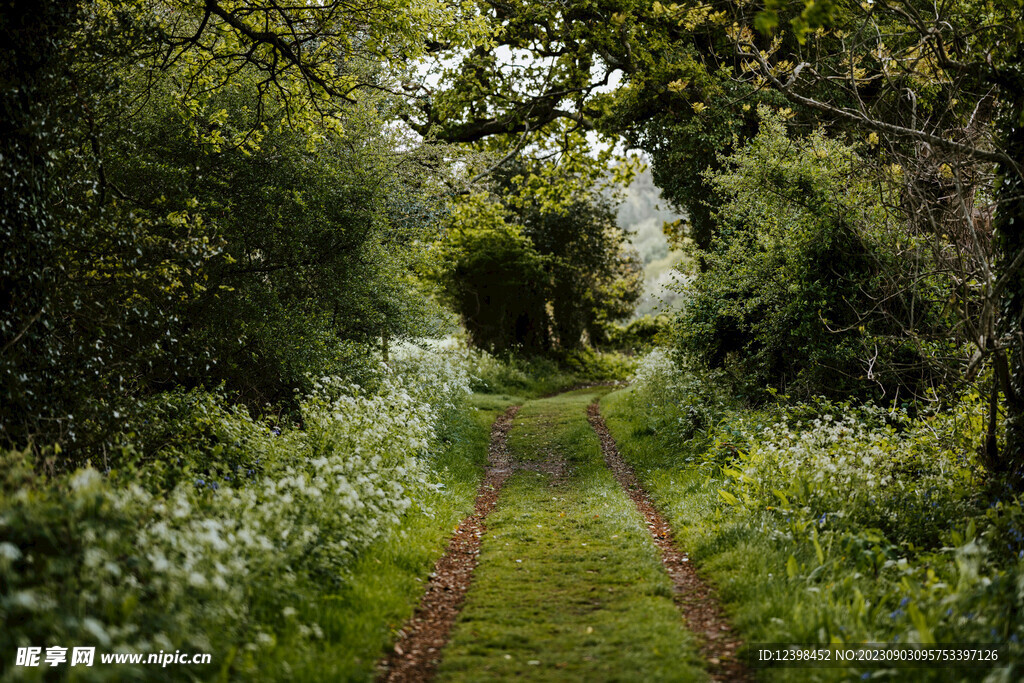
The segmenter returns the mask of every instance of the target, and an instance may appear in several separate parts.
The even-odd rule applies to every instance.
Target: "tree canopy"
[[[454,309],[459,312],[471,338],[478,346],[494,351],[518,351],[532,353],[579,349],[585,340],[604,341],[608,324],[629,317],[642,291],[641,269],[637,254],[626,246],[626,236],[616,222],[610,198],[593,187],[559,199],[558,203],[546,203],[535,187],[523,186],[528,177],[541,177],[545,172],[512,162],[495,173],[493,194],[477,194],[460,203],[452,215],[452,224],[443,243],[444,254],[437,277]]]
[[[806,244],[839,251],[804,255],[821,267],[832,259],[863,264],[871,285],[805,272],[829,303],[791,318],[765,310],[765,318],[840,347],[830,330],[857,322],[915,356],[892,355],[888,375],[907,387],[905,367],[946,366],[934,377],[989,377],[1008,421],[1004,465],[1016,471],[1024,461],[1024,240],[1020,235],[1024,120],[1021,0],[924,3],[917,0],[683,3],[396,0],[363,7],[334,2],[299,5],[238,1],[78,0],[12,4],[3,17],[4,176],[11,187],[4,204],[2,376],[10,407],[2,430],[10,444],[39,433],[64,438],[117,403],[165,386],[222,384],[243,401],[276,401],[303,387],[311,369],[347,367],[389,339],[420,334],[439,319],[420,275],[432,272],[479,341],[494,348],[575,346],[627,311],[638,285],[601,191],[622,142],[645,152],[666,198],[689,219],[674,226],[676,243],[696,245],[695,262],[709,274],[724,266],[738,292],[691,290],[713,320],[734,318],[729,297],[752,295],[730,258],[764,271],[777,249],[731,251],[773,234],[781,248],[794,236],[773,233],[742,198],[755,188],[783,194],[757,211],[790,212],[804,181],[731,182],[764,131],[763,107],[774,108],[795,147],[815,150],[814,136],[826,136],[825,153],[850,160],[853,186],[825,183],[826,222]],[[847,215],[868,187],[876,192],[882,227],[864,231]],[[858,341],[848,360],[871,382],[880,356]],[[700,342],[708,359],[737,344],[715,323],[719,332]],[[957,350],[923,350],[941,325]],[[906,273],[884,252],[920,254]],[[505,302],[478,314],[471,299]],[[770,372],[774,380],[801,374],[791,367]],[[624,162],[612,175],[627,180],[634,168]],[[528,295],[515,300],[497,295],[517,288]],[[789,253],[778,268],[800,270]],[[81,412],[100,395],[105,406]]]

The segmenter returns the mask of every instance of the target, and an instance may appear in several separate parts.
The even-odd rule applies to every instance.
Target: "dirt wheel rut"
[[[616,479],[644,517],[649,531],[662,556],[662,561],[673,583],[675,601],[683,613],[688,627],[700,640],[700,650],[708,664],[708,670],[713,680],[733,682],[752,681],[754,677],[737,656],[737,652],[742,642],[734,633],[719,604],[713,589],[701,579],[689,562],[688,556],[677,547],[672,530],[641,486],[633,470],[620,455],[596,403],[588,405],[588,419],[600,440],[605,461]]]
[[[393,683],[418,683],[429,680],[434,676],[444,646],[463,603],[477,564],[482,538],[486,530],[485,519],[494,508],[502,487],[515,468],[507,450],[507,436],[519,407],[513,406],[495,420],[491,433],[488,465],[476,499],[473,513],[462,520],[451,538],[444,554],[437,562],[421,602],[413,616],[402,628],[399,639],[392,651],[379,665],[378,681]]]

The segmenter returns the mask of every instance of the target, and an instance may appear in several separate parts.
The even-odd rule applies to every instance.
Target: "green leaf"
[[[718,493],[725,502],[730,505],[738,505],[740,501],[732,494],[728,492],[723,489],[719,489]]]
[[[766,10],[756,13],[754,21],[755,29],[759,32],[766,35],[772,34],[779,25],[778,12]]]
[[[812,533],[812,537],[811,539],[814,546],[816,555],[819,565],[823,565],[825,563],[825,559],[824,554],[818,539],[817,529],[814,529]]]
[[[935,644],[936,641],[924,615],[915,604],[910,604],[907,609],[909,615],[913,624],[919,635],[920,642],[923,644]]]

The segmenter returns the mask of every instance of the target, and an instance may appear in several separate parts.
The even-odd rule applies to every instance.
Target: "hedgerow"
[[[0,513],[0,605],[5,628],[0,636],[0,649],[12,653],[18,646],[93,645],[107,652],[214,651],[225,670],[246,670],[255,651],[274,645],[276,631],[287,626],[315,639],[323,632],[316,622],[297,624],[292,592],[299,584],[313,579],[326,590],[345,582],[347,569],[365,547],[388,533],[433,484],[430,462],[469,391],[469,377],[461,363],[434,352],[410,351],[379,372],[369,390],[327,376],[314,381],[315,391],[301,402],[301,425],[279,428],[207,395],[191,395],[194,420],[210,419],[218,425],[216,442],[205,445],[234,466],[203,469],[209,456],[196,441],[166,448],[159,461],[168,477],[140,479],[128,468],[104,473],[92,466],[48,478],[33,467],[29,452],[4,453]],[[225,443],[235,452],[232,458],[223,458]]]

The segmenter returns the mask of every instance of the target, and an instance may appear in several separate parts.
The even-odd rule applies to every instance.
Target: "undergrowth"
[[[680,541],[715,584],[749,643],[951,643],[1000,644],[1015,655],[987,673],[990,680],[1019,680],[1021,673],[1019,642],[1024,636],[1024,512],[1021,499],[989,493],[983,468],[975,460],[984,425],[984,405],[978,396],[965,395],[954,410],[912,417],[898,410],[825,401],[774,404],[754,411],[720,394],[714,378],[682,370],[658,351],[644,360],[632,388],[609,395],[602,404],[621,449],[679,533]],[[773,671],[782,680],[843,680],[866,676],[905,680],[907,671],[822,669]],[[976,670],[914,669],[914,680],[973,679]]]
[[[125,431],[118,451],[106,454],[103,470],[89,465],[67,474],[46,475],[21,452],[4,453],[0,469],[0,602],[3,679],[69,675],[77,679],[175,678],[232,679],[257,676],[289,680],[314,667],[335,677],[373,677],[369,669],[391,634],[418,599],[418,582],[429,570],[455,520],[470,509],[486,454],[489,424],[503,398],[477,412],[467,402],[470,378],[459,355],[404,349],[365,388],[330,377],[315,378],[316,390],[302,401],[301,423],[283,425],[256,417],[213,394],[195,391],[155,397],[148,419],[137,419],[138,431]],[[100,653],[205,652],[213,655],[213,664],[191,667],[102,666],[55,669],[11,666],[17,647],[95,646]]]
[[[557,356],[519,356],[511,355],[496,357],[484,351],[470,348],[463,350],[467,357],[473,391],[513,394],[531,397],[548,395],[581,385],[625,380],[632,372],[635,364],[633,359],[617,352],[605,352],[588,349],[564,353]]]

